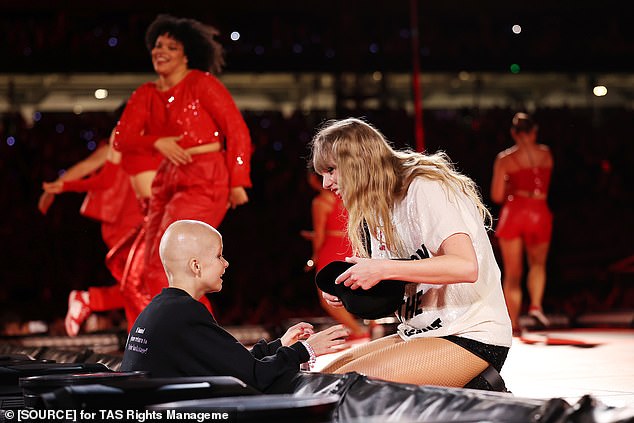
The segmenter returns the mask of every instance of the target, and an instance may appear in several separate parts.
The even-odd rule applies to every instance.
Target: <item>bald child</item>
[[[269,342],[261,340],[250,351],[218,324],[208,310],[197,300],[206,293],[217,292],[222,289],[224,271],[229,264],[222,255],[223,246],[221,234],[207,223],[191,220],[181,220],[169,225],[160,242],[159,252],[170,285],[156,296],[137,318],[128,337],[120,371],[149,371],[151,377],[206,376],[234,376],[251,386],[263,392],[283,391],[284,385],[297,374],[301,363],[308,362],[313,357],[340,350],[348,333],[341,324],[313,334],[312,325],[303,322],[293,326],[279,339]]]

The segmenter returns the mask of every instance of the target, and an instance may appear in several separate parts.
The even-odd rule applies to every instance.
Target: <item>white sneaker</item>
[[[68,310],[65,319],[65,328],[69,336],[77,336],[78,333],[82,324],[91,313],[89,297],[88,291],[74,290],[70,292],[68,302]]]
[[[550,326],[550,322],[548,318],[546,317],[541,309],[533,308],[528,311],[529,316],[533,317],[538,323],[544,327],[548,327]]]

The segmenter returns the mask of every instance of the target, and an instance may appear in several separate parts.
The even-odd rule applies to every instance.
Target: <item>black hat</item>
[[[394,280],[385,280],[381,281],[371,288],[367,290],[360,288],[354,290],[344,285],[343,283],[335,284],[335,279],[354,264],[341,261],[333,261],[320,270],[315,277],[316,284],[322,291],[338,297],[349,312],[364,319],[376,319],[387,316],[395,312],[399,308],[403,301],[406,282]]]

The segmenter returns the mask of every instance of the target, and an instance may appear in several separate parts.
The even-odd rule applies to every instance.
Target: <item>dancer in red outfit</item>
[[[529,315],[533,316],[541,325],[548,326],[549,322],[542,310],[542,302],[546,281],[546,262],[552,233],[552,214],[546,202],[553,164],[553,160],[549,147],[536,143],[538,127],[526,113],[518,113],[513,117],[511,133],[516,145],[499,153],[495,161],[491,191],[491,197],[496,203],[503,204],[496,232],[502,254],[504,266],[503,284],[507,306],[512,322],[514,335],[519,335],[521,331],[519,320],[522,304],[522,291],[521,282],[523,271],[523,257],[525,248],[529,267],[527,278],[527,286],[530,298]]]
[[[347,235],[347,212],[343,205],[342,200],[330,191],[323,188],[319,176],[311,172],[308,183],[320,193],[312,200],[312,213],[313,233],[311,238],[313,254],[311,259],[317,272],[332,261],[344,261],[346,257],[354,256]],[[351,314],[344,308],[337,308],[329,305],[323,297],[322,292],[318,289],[319,297],[321,306],[330,316],[350,329],[351,333],[348,339],[353,340],[365,338],[369,338],[369,333],[358,321],[356,317]]]
[[[346,235],[347,212],[343,206],[343,202],[330,191],[323,190],[313,201],[312,206],[315,235],[313,241],[313,247],[316,252],[313,257],[317,271],[321,270],[325,265],[335,260],[342,261],[347,257],[352,256],[352,250]]]
[[[250,171],[251,140],[248,129],[230,94],[217,78],[208,72],[219,73],[224,64],[222,48],[213,38],[218,31],[195,20],[159,15],[146,31],[146,41],[158,79],[143,85],[134,92],[115,131],[114,147],[123,153],[122,167],[130,174],[142,176],[155,169],[158,162],[162,162],[153,179],[145,239],[147,247],[143,271],[144,284],[151,297],[158,294],[162,288],[167,287],[167,281],[158,253],[159,240],[167,227],[176,220],[191,219],[203,221],[215,227],[219,226],[228,208],[234,208],[249,201],[245,189],[251,186]]]
[[[101,221],[102,237],[110,251],[106,262],[109,269],[117,281],[119,285],[104,287],[91,287],[86,291],[71,291],[69,298],[69,308],[65,321],[66,331],[71,336],[77,335],[82,324],[93,311],[104,311],[123,307],[130,327],[142,309],[141,304],[128,296],[122,295],[121,284],[129,249],[120,248],[116,246],[136,231],[143,221],[143,215],[128,176],[120,167],[121,154],[107,146],[107,154],[105,162],[99,172],[92,177],[84,179],[75,179],[61,178],[53,182],[42,184],[46,194],[50,196],[64,192],[88,192],[81,209],[83,215]],[[81,167],[81,162],[77,166]]]

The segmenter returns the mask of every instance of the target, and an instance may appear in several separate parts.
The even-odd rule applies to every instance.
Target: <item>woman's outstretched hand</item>
[[[349,333],[349,330],[343,325],[336,325],[311,335],[306,341],[312,348],[316,356],[337,352],[347,347],[344,344]]]
[[[57,180],[56,181],[50,182],[44,182],[42,185],[43,190],[47,193],[50,194],[58,194],[63,192],[63,181]]]

